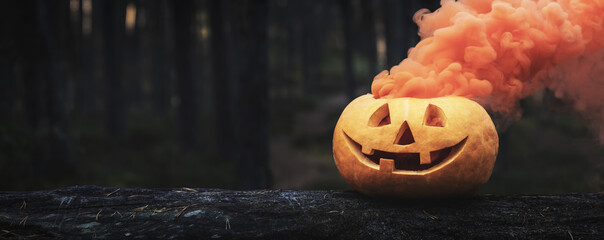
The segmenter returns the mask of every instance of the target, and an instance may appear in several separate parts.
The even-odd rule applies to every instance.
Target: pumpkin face
[[[487,181],[490,176],[498,150],[498,135],[488,114],[478,103],[462,97],[444,97],[427,99],[411,98],[376,99],[369,94],[353,100],[344,110],[335,128],[333,143],[334,158],[339,171],[348,184],[362,193],[373,196],[387,196],[416,198],[466,195],[471,194]]]

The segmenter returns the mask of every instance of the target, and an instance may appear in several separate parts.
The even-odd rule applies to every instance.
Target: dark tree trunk
[[[104,105],[106,101],[105,98],[105,87],[106,83],[105,79],[106,75],[105,70],[105,57],[107,53],[103,51],[107,48],[105,48],[104,28],[105,16],[103,8],[106,1],[100,0],[91,0],[92,7],[91,20],[92,21],[91,25],[92,27],[89,38],[90,42],[89,49],[91,58],[90,61],[92,69],[91,73],[92,99],[93,114],[100,117],[104,124],[104,128],[107,129],[106,114],[103,115],[105,110]]]
[[[38,9],[41,16],[39,23],[43,37],[43,44],[48,56],[44,64],[48,70],[48,76],[38,76],[45,78],[48,84],[46,104],[48,105],[49,125],[49,136],[48,141],[50,145],[50,165],[44,170],[50,172],[53,178],[60,179],[64,178],[66,173],[70,173],[71,169],[70,142],[69,124],[67,118],[67,102],[66,83],[67,75],[65,70],[61,66],[65,61],[69,53],[74,50],[70,48],[73,44],[69,38],[69,1],[65,0],[59,0],[52,2],[42,0],[38,0]]]
[[[308,1],[304,1],[302,4],[304,11],[308,13],[299,19],[302,26],[302,37],[301,35],[302,42],[301,46],[302,56],[302,63],[301,61],[302,69],[302,87],[303,97],[308,97],[313,93],[313,89],[317,79],[313,79],[315,69],[315,65],[312,57],[314,50],[311,41],[311,34],[313,27],[311,23],[313,15],[312,7],[313,5]]]
[[[412,0],[414,1],[403,1],[403,13],[401,17],[400,17],[403,24],[404,29],[405,29],[403,37],[403,46],[404,54],[403,58],[406,58],[407,56],[408,49],[415,46],[419,41],[418,28],[417,24],[413,21],[413,17],[415,13],[421,8],[425,8],[424,4],[427,3],[422,1]],[[431,2],[436,2],[432,0]]]
[[[22,75],[24,84],[24,98],[25,112],[31,135],[29,136],[33,147],[31,154],[33,172],[40,173],[36,178],[43,179],[47,176],[43,171],[47,165],[49,160],[48,148],[43,141],[48,130],[47,124],[48,120],[46,113],[46,108],[44,101],[46,95],[44,90],[47,86],[47,80],[37,75],[44,75],[43,71],[44,67],[43,62],[48,58],[47,53],[43,47],[37,25],[38,18],[36,1],[22,1],[15,11],[19,11],[19,20],[22,24],[18,31],[17,36],[24,41],[18,42],[18,53],[22,67]]]
[[[227,161],[231,161],[235,159],[229,159],[232,155],[226,154],[232,146],[232,141],[234,138],[233,120],[231,108],[235,95],[229,90],[237,76],[236,68],[240,63],[233,57],[233,42],[231,36],[235,35],[233,26],[228,24],[235,24],[235,21],[231,21],[231,10],[230,1],[221,1],[210,1],[209,6],[210,27],[211,31],[210,39],[211,43],[211,54],[213,73],[213,100],[215,127],[215,141],[217,153]]]
[[[296,77],[296,59],[297,57],[296,48],[299,43],[296,22],[297,15],[300,10],[297,6],[300,1],[290,0],[271,4],[270,10],[272,17],[268,21],[277,32],[272,39],[268,41],[275,44],[269,44],[269,52],[273,51],[277,53],[275,57],[277,60],[268,60],[273,63],[269,69],[274,74],[270,76],[271,83],[270,106],[270,111],[271,132],[291,132],[295,109],[295,96],[297,92],[295,83]]]
[[[286,64],[285,78],[288,83],[288,91],[291,98],[295,91],[295,81],[296,77],[295,73],[299,71],[296,64],[299,57],[300,36],[299,13],[299,6],[300,2],[295,0],[288,0],[287,3],[284,15],[284,19],[285,23],[287,39],[287,50],[286,59],[283,60]]]
[[[292,93],[290,91],[292,83],[292,76],[289,62],[293,55],[290,55],[289,45],[291,18],[288,9],[291,3],[287,1],[283,1],[281,4],[277,4],[273,1],[270,5],[269,10],[272,13],[269,18],[269,29],[272,25],[276,30],[277,34],[271,39],[268,40],[274,44],[269,44],[269,49],[275,49],[277,61],[273,61],[274,63],[270,69],[273,74],[270,78],[272,81],[273,96],[281,101],[286,101]]]
[[[279,122],[274,122],[273,127],[277,124],[282,124],[281,130],[282,129],[287,132],[291,132],[293,128],[294,115],[296,110],[293,106],[297,95],[299,95],[296,89],[300,86],[296,84],[296,80],[299,79],[296,73],[299,72],[299,64],[297,65],[300,54],[298,46],[300,46],[300,37],[298,19],[299,11],[298,7],[301,2],[294,0],[288,0],[282,14],[285,31],[285,51],[282,60],[284,65],[283,69],[283,75],[281,80],[283,84],[283,93],[278,101],[273,101],[278,108],[279,114]]]
[[[69,137],[66,108],[66,88],[64,71],[59,67],[64,55],[67,50],[60,38],[61,34],[65,34],[69,24],[67,11],[69,6],[67,1],[31,1],[24,2],[20,7],[23,26],[19,29],[21,42],[18,48],[23,61],[23,77],[26,89],[25,93],[27,114],[31,131],[32,151],[30,156],[32,160],[33,178],[38,181],[55,180],[61,179],[70,172]]]
[[[89,113],[93,112],[94,92],[94,73],[92,33],[91,31],[92,23],[92,7],[90,1],[79,0],[79,11],[75,19],[73,19],[73,34],[75,42],[75,49],[73,67],[75,76],[74,81],[74,110],[78,113]],[[97,8],[95,11],[99,11]]]
[[[3,116],[13,116],[15,109],[14,104],[19,98],[17,91],[17,82],[15,78],[15,68],[19,59],[18,45],[18,41],[16,37],[0,37],[0,114]],[[20,12],[22,3],[14,1],[4,1],[0,3],[0,21],[4,23],[8,23],[20,20]],[[0,36],[19,36],[19,31],[18,26],[11,24],[4,24],[0,29]],[[3,126],[8,126],[8,121],[12,120],[5,117],[5,118],[0,119],[0,124],[7,124]]]
[[[308,13],[299,19],[302,25],[302,56],[303,78],[302,82],[303,94],[306,96],[310,96],[317,93],[320,89],[320,84],[322,81],[322,73],[320,68],[323,51],[324,37],[325,20],[324,13],[326,7],[324,1],[310,0],[301,2],[301,8]]]
[[[123,42],[125,31],[124,27],[125,11],[125,6],[123,0],[115,1],[102,1],[103,25],[104,71],[105,122],[106,130],[109,136],[114,139],[123,137],[125,129],[126,107],[125,105],[122,78],[124,58],[121,43]]]
[[[361,27],[358,32],[359,32],[360,36],[355,36],[363,39],[360,48],[367,59],[367,61],[370,66],[370,76],[367,75],[368,79],[362,79],[362,81],[372,82],[373,78],[379,71],[377,61],[377,51],[375,21],[375,0],[361,0],[361,11],[362,15],[361,20],[362,20]]]
[[[167,0],[151,0],[150,2],[148,23],[150,27],[151,34],[151,39],[150,39],[153,51],[151,54],[151,86],[152,104],[155,114],[161,116],[165,115],[170,106],[171,86],[169,83],[172,82],[171,75],[172,63],[171,52],[172,46],[168,32],[169,21],[167,8],[168,8]]]
[[[604,234],[604,193],[545,195],[475,196],[463,199],[426,200],[422,201],[398,200],[387,201],[372,199],[350,191],[293,191],[289,190],[255,191],[234,191],[215,189],[122,189],[85,186],[46,191],[28,192],[0,192],[0,238],[15,239],[90,239],[94,238],[111,239],[137,238],[146,239],[209,239],[213,238],[236,239],[600,239]]]
[[[141,73],[140,39],[141,32],[140,25],[140,1],[136,0],[130,0],[128,6],[134,7],[135,13],[130,14],[135,14],[134,25],[130,28],[126,30],[126,35],[124,44],[126,48],[125,53],[126,53],[125,60],[125,79],[128,84],[128,102],[134,107],[140,108],[142,105],[142,96]]]
[[[83,76],[83,71],[82,58],[80,54],[83,48],[83,40],[82,25],[83,15],[82,4],[83,0],[77,0],[77,9],[74,11],[72,8],[70,14],[70,29],[69,36],[72,40],[73,44],[72,49],[74,50],[70,52],[69,60],[69,64],[71,67],[72,76],[74,88],[73,95],[73,108],[74,112],[81,113],[84,109],[82,101],[84,97],[78,92],[83,92],[84,87],[82,83]]]
[[[14,103],[17,97],[16,94],[16,82],[14,78],[14,70],[16,58],[15,54],[9,48],[15,43],[10,43],[9,41],[5,41],[9,38],[2,38],[0,41],[0,114],[3,116],[10,116],[14,114]],[[14,34],[14,31],[5,29],[3,28],[0,33],[1,35],[6,36],[9,34]],[[0,119],[0,124],[3,124],[5,127],[9,119],[6,118]]]
[[[355,92],[356,86],[354,70],[353,65],[353,41],[352,26],[351,22],[353,21],[352,16],[352,5],[350,0],[341,0],[342,19],[343,23],[344,43],[345,44],[344,49],[345,83],[345,93],[349,102],[356,98],[356,94]]]
[[[403,5],[405,1],[393,0],[383,0],[384,24],[386,36],[387,62],[387,68],[389,69],[394,66],[399,64],[404,58],[408,49],[405,49],[404,30],[405,30],[402,23],[404,12]]]
[[[242,45],[242,56],[247,56],[245,67],[238,81],[240,99],[239,124],[239,134],[237,144],[240,150],[236,164],[238,187],[242,189],[254,189],[271,187],[272,179],[268,161],[268,89],[267,28],[267,0],[253,0],[247,5],[245,14],[248,16],[249,22],[242,25],[242,34],[248,38]]]
[[[192,58],[193,40],[193,22],[195,11],[193,2],[185,0],[172,1],[174,14],[174,35],[175,39],[174,43],[175,59],[177,82],[177,90],[180,101],[178,106],[179,120],[179,128],[182,144],[187,147],[193,148],[198,147],[200,143],[200,139],[199,104],[197,100],[197,86],[192,75],[192,66],[191,62]]]

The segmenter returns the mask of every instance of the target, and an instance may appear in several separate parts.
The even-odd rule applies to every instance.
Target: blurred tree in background
[[[85,184],[139,187],[211,187],[244,189],[265,188],[323,189],[348,188],[339,176],[331,155],[331,140],[333,128],[342,110],[351,99],[369,92],[373,77],[382,70],[397,64],[406,57],[407,50],[418,42],[417,27],[412,21],[413,13],[422,8],[437,10],[440,1],[398,0],[239,0],[110,0],[12,0],[1,2],[0,77],[0,190],[42,189]],[[561,102],[546,91],[523,101],[524,116],[519,121],[501,124],[500,133],[500,152],[492,178],[482,191],[488,193],[539,193],[581,191],[602,191],[604,184],[603,148],[595,142],[586,122],[570,111],[570,103]]]

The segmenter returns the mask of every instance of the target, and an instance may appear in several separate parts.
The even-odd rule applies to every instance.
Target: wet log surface
[[[168,189],[112,188],[92,186],[76,186],[57,190],[25,192],[0,192],[0,239],[58,239],[89,238],[110,239],[210,239],[214,238],[239,239],[261,238],[282,239],[356,239],[360,238],[381,239],[520,239],[528,238],[549,239],[591,239],[604,237],[604,193],[541,195],[476,196],[463,199],[447,199],[427,201],[393,200],[388,201],[372,199],[351,191],[303,191],[283,190],[261,191],[237,191],[214,189]]]

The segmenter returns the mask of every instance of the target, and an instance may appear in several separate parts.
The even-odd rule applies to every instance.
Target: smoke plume
[[[408,57],[389,71],[383,71],[374,78],[372,92],[376,98],[416,97],[425,98],[454,95],[474,99],[493,112],[505,115],[515,115],[518,100],[546,88],[551,89],[557,97],[573,101],[577,110],[600,122],[604,122],[604,58],[604,0],[441,0],[441,8],[432,13],[425,9],[418,11],[414,17],[422,40],[408,52]]]

